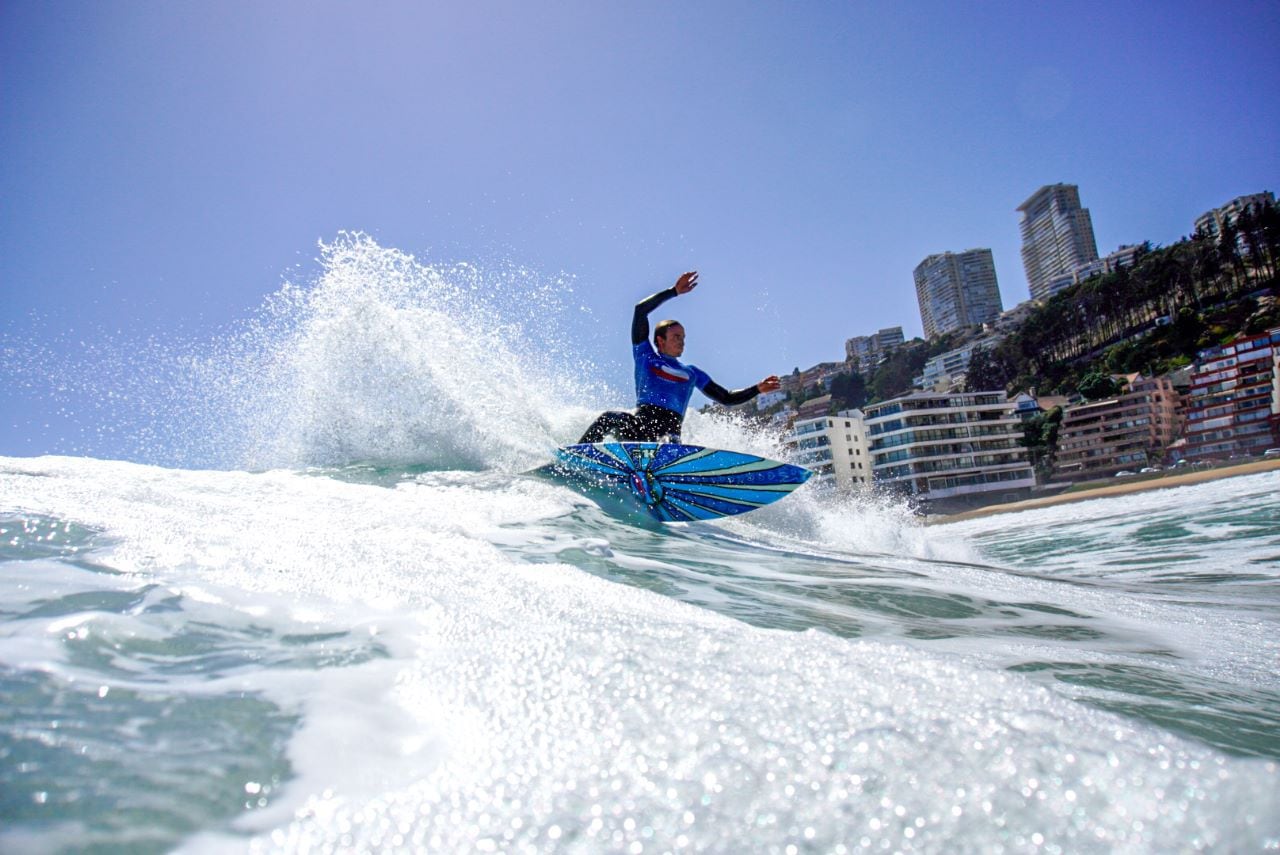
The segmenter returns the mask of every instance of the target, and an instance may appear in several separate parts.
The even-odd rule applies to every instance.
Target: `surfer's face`
[[[661,335],[656,337],[659,352],[664,355],[678,357],[683,354],[685,339],[685,332],[682,326],[678,324],[673,324],[664,331],[665,335]]]

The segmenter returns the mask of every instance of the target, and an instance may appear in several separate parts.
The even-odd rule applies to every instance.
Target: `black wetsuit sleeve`
[[[725,406],[731,406],[744,403],[753,399],[759,394],[758,387],[752,386],[734,391],[728,391],[714,381],[709,380],[701,391],[709,398]]]
[[[631,335],[633,345],[646,341],[649,335],[648,315],[659,306],[677,295],[676,289],[672,287],[649,296],[635,305]]]

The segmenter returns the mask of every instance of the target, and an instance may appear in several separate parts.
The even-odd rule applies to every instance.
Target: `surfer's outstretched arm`
[[[781,385],[778,377],[771,375],[755,385],[734,391],[728,391],[711,379],[700,389],[707,397],[725,406],[732,406],[750,401],[759,394],[777,390]]]
[[[656,293],[642,300],[635,306],[631,336],[633,345],[646,341],[649,335],[648,315],[659,306],[676,296],[686,294],[696,288],[698,275],[696,271],[691,271],[683,274],[672,287]]]

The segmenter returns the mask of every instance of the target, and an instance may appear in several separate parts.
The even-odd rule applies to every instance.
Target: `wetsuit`
[[[673,286],[643,300],[635,306],[631,333],[637,405],[636,412],[608,411],[597,418],[580,439],[580,443],[601,442],[608,434],[621,441],[664,441],[679,442],[684,415],[695,386],[713,400],[724,405],[740,404],[755,398],[759,390],[754,386],[731,392],[723,388],[696,366],[683,364],[676,358],[659,353],[650,341],[648,315],[660,305],[678,294]]]

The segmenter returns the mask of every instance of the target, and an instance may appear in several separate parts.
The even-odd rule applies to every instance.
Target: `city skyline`
[[[1121,266],[1132,266],[1142,248],[1140,244],[1120,245],[1116,250],[1093,258],[1047,278],[1056,280],[1056,287],[1040,298],[1030,296],[1015,306],[1002,307],[995,313],[996,317],[1034,302],[1041,301],[1066,288],[1100,274],[1109,273]],[[1203,227],[1211,234],[1216,234],[1223,215],[1234,217],[1247,205],[1260,205],[1264,202],[1274,203],[1274,192],[1266,190],[1255,193],[1247,193],[1216,205],[1195,218],[1189,237]],[[976,253],[985,253],[988,258],[991,251],[981,247],[958,252],[941,252],[930,255],[917,266],[916,270],[947,260]],[[932,335],[928,333],[923,310],[917,314],[926,330],[922,338],[926,340],[966,326],[962,324],[954,325]],[[845,342],[846,361],[853,359],[849,354],[850,344],[858,340],[874,338],[875,334],[853,336]],[[1070,185],[1044,185],[1033,197],[1055,187]],[[916,289],[918,304],[920,299],[921,283],[917,276]],[[999,279],[992,261],[991,266],[992,279]],[[969,326],[974,328],[988,322],[983,321]],[[901,325],[887,329],[902,330]]]

